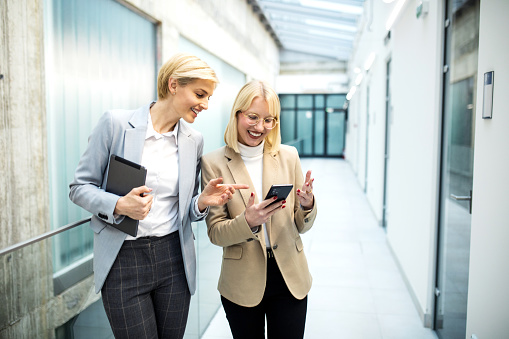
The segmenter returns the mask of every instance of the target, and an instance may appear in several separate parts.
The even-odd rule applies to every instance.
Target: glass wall
[[[300,155],[304,157],[308,156],[313,157],[342,157],[344,149],[346,110],[343,108],[346,100],[346,95],[342,94],[280,94],[281,108],[281,130],[282,142],[296,147]]]
[[[244,74],[182,36],[179,41],[179,51],[196,55],[205,61],[215,70],[220,82],[210,100],[208,110],[201,112],[192,126],[204,135],[204,154],[224,145],[224,131],[230,116],[231,108],[238,92],[245,83],[246,78]],[[196,237],[197,261],[197,293],[192,297],[189,317],[185,335],[186,339],[199,338],[204,332],[220,306],[220,296],[217,290],[217,285],[221,268],[222,248],[212,244],[209,239],[205,222],[193,223],[193,230]]]
[[[51,220],[52,229],[87,217],[89,213],[75,205],[68,198],[69,186],[80,157],[87,144],[89,134],[103,112],[111,108],[133,109],[156,98],[156,25],[112,0],[46,0],[44,4],[47,107],[47,119]],[[81,227],[65,233],[54,239],[53,253],[54,269],[56,273],[68,270],[69,266],[87,258],[91,258],[93,238],[91,233],[87,228]]]
[[[181,36],[179,40],[179,51],[192,54],[197,56],[206,62],[216,72],[219,82],[209,102],[209,108],[200,114],[191,127],[200,131],[204,138],[204,154],[220,147],[224,146],[224,134],[225,128],[229,120],[231,109],[236,96],[241,87],[245,84],[246,79],[245,74],[203,49],[191,41]]]

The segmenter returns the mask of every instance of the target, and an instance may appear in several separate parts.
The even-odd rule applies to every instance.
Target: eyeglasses
[[[261,119],[258,114],[246,111],[247,112],[240,112],[247,118],[249,126],[254,126],[258,124]],[[263,119],[263,126],[267,129],[272,129],[276,126],[278,122],[276,118],[274,117],[267,117]]]

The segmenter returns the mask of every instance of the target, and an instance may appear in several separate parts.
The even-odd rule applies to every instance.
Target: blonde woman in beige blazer
[[[232,184],[241,183],[249,185],[250,189],[241,191],[223,206],[211,206],[206,221],[211,242],[223,248],[223,261],[218,287],[229,324],[234,338],[265,338],[265,319],[266,317],[268,338],[303,338],[307,306],[307,296],[312,282],[300,235],[311,229],[317,213],[316,203],[313,193],[313,180],[310,171],[303,175],[297,150],[293,147],[280,144],[280,132],[279,128],[280,108],[278,96],[272,88],[262,81],[255,80],[246,84],[237,95],[225,134],[225,146],[202,157],[202,187],[214,178],[222,177],[225,183]],[[293,184],[293,188],[286,200],[269,205],[273,200],[264,198],[272,184]]]

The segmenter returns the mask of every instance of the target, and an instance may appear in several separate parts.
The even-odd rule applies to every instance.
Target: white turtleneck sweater
[[[259,203],[264,200],[263,193],[262,182],[263,184],[263,160],[264,140],[260,145],[252,147],[244,145],[240,143],[238,145],[241,157],[243,160],[249,174],[252,182],[254,186],[255,193],[258,198]],[[270,242],[265,223],[262,227],[265,233],[265,237],[266,247],[270,249]]]

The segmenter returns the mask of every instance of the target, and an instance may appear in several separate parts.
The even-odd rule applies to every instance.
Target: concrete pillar
[[[0,248],[4,248],[39,235],[50,230],[49,186],[48,175],[44,63],[43,0],[1,0],[0,5],[0,194]],[[92,276],[86,279],[60,295],[53,296],[52,242],[48,239],[0,257],[0,338],[53,338],[55,328],[63,324],[98,297],[94,293],[89,301]]]

